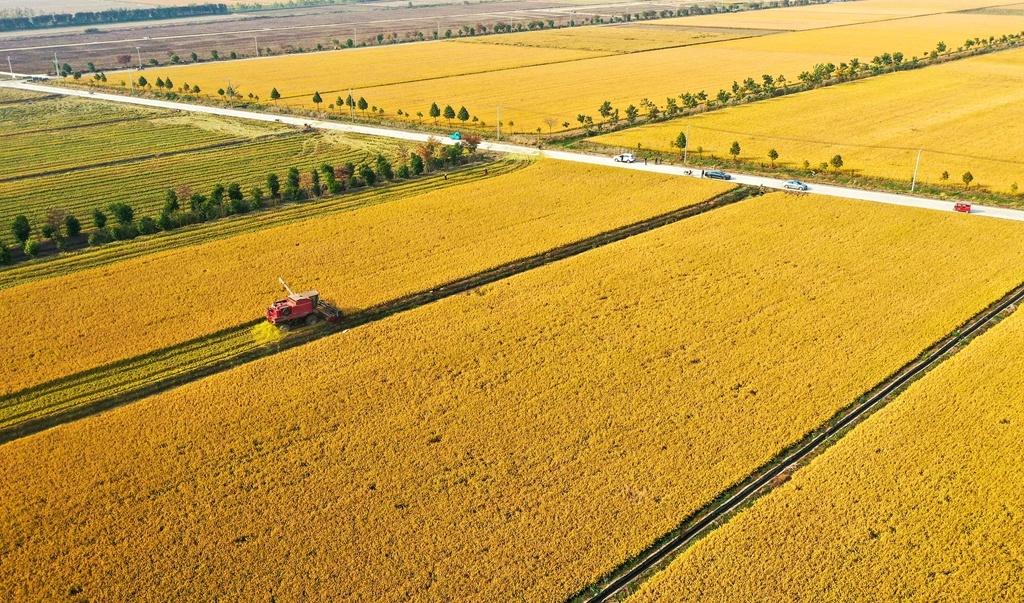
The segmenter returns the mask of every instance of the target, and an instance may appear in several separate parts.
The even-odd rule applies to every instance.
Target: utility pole
[[[350,87],[348,97],[353,99],[353,103],[347,103],[349,108],[350,117],[352,117],[353,113],[353,106],[355,101],[352,95],[352,90]]]
[[[919,149],[917,156],[910,192],[914,192],[916,186],[916,182],[922,154],[923,149]]]
[[[54,53],[54,57],[55,75],[58,76],[60,75],[60,71],[59,64],[56,51]]]
[[[260,57],[260,50],[258,44],[258,40],[256,36],[253,36],[254,44],[257,58],[259,55]]]
[[[14,74],[11,59],[10,55],[9,57],[8,55],[7,59],[9,67],[9,71],[11,79],[16,79]]]
[[[139,46],[134,47],[136,48],[138,56],[139,70],[142,70],[143,68],[141,53],[141,50]]]
[[[436,20],[437,26],[437,39],[440,40],[441,38],[441,29],[440,20]]]
[[[499,105],[497,108],[497,117],[496,128],[497,126],[496,137],[499,142],[500,141],[501,133],[501,108]]]
[[[352,41],[353,43],[353,47],[355,47],[358,45],[357,40],[357,27],[355,26],[354,25],[352,29],[353,33]]]

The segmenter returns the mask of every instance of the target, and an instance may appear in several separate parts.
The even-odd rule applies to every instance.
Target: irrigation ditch
[[[597,581],[568,599],[572,603],[602,603],[622,600],[637,589],[642,582],[670,564],[675,558],[700,539],[777,487],[785,483],[793,473],[837,442],[858,424],[889,403],[914,382],[958,352],[974,338],[1012,314],[1024,300],[1024,282],[969,319],[821,425],[781,452],[770,461],[721,493],[712,501],[686,518],[674,529],[661,537],[640,553]]]
[[[250,331],[264,319],[254,319],[212,334],[38,385],[0,398],[0,445],[66,423],[126,404],[216,373],[353,328],[378,321],[462,293],[723,207],[760,194],[757,187],[741,186],[699,203],[683,207],[484,270],[434,287],[407,295],[348,314],[337,324],[322,323],[290,332],[278,340],[262,343],[254,342]]]

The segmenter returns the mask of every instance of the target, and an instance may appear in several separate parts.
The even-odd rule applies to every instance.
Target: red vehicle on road
[[[958,202],[954,204],[954,211],[962,213],[970,213],[972,207],[970,203]]]

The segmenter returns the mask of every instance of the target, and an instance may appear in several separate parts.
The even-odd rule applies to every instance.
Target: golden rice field
[[[901,72],[686,118],[611,133],[595,138],[595,142],[616,146],[675,151],[671,144],[680,131],[687,131],[691,150],[701,147],[704,153],[726,158],[733,140],[741,144],[740,160],[767,163],[770,148],[780,153],[776,163],[788,168],[801,167],[806,159],[813,167],[839,153],[844,158],[844,169],[870,176],[911,181],[917,160],[918,150],[922,150],[918,181],[963,186],[960,175],[969,170],[975,178],[973,185],[1009,192],[1015,184],[1024,188],[1024,50],[1018,49],[956,61],[920,70]]]
[[[837,2],[813,5],[674,18],[655,21],[654,25],[670,25],[725,27],[776,30],[803,30],[827,27],[837,27],[855,24],[941,13],[948,13],[1010,3],[990,0],[930,0],[923,2],[916,0],[859,0],[855,2]]]
[[[458,41],[441,41],[422,44],[388,46],[281,56],[240,61],[202,63],[194,65],[147,69],[146,78],[153,83],[158,77],[171,79],[177,87],[186,83],[199,86],[205,95],[216,97],[218,89],[230,86],[245,97],[251,92],[269,103],[271,90],[276,87],[283,98],[313,106],[311,97],[318,90],[325,99],[323,109],[335,101],[337,95],[347,96],[350,89],[355,97],[364,96],[375,105],[386,107],[390,114],[403,107],[380,105],[369,89],[377,86],[414,81],[435,81],[458,75],[491,71],[502,71],[525,66],[571,61],[606,54],[555,48],[521,48],[511,49],[499,46],[468,46]],[[112,74],[108,76],[111,83],[139,75],[133,72]],[[456,102],[444,99],[443,88],[439,88],[437,103]],[[404,107],[414,113],[416,109],[428,110],[429,101],[427,107]]]
[[[823,601],[877,600],[1024,601],[1021,568],[1024,540],[1020,531],[1024,486],[1024,464],[1019,447],[1024,435],[1024,410],[1019,397],[1024,388],[1024,361],[1018,351],[1024,346],[1024,318],[1019,311],[933,371],[803,469],[786,484],[696,544],[641,589],[630,601]]]
[[[825,61],[837,63],[856,57],[866,62],[880,53],[901,51],[908,57],[924,55],[942,40],[954,48],[968,38],[1024,32],[1024,15],[941,14],[843,27],[784,33],[652,51],[634,55],[597,56],[583,51],[452,42],[285,56],[240,62],[223,62],[148,70],[149,78],[172,76],[174,83],[199,84],[204,93],[214,95],[229,82],[244,95],[252,91],[266,101],[273,86],[285,97],[280,104],[311,109],[313,92],[319,90],[324,99],[323,110],[341,93],[365,98],[370,105],[384,108],[388,118],[396,118],[398,112],[427,115],[432,102],[466,108],[490,128],[496,124],[499,105],[506,131],[525,132],[562,128],[561,123],[575,124],[578,113],[597,117],[597,109],[605,99],[621,109],[646,97],[663,105],[667,97],[704,90],[712,94],[750,76],[759,79],[765,73],[795,81],[799,73]],[[566,29],[565,34],[588,36],[591,28]],[[657,37],[655,28],[636,30]],[[537,32],[529,35],[550,36],[553,32]]]
[[[712,42],[764,33],[755,30],[702,28],[692,29],[663,27],[658,29],[649,24],[634,23],[610,26],[567,28],[484,36],[465,39],[464,43],[525,47],[559,48],[606,53],[625,53]]]
[[[88,599],[123,599],[158,588],[160,598],[294,599],[306,592],[329,592],[339,600],[562,600],[644,547],[679,521],[1011,287],[1021,279],[1020,224],[885,206],[775,194],[736,204],[172,390],[156,397],[0,446],[0,551],[0,582],[8,600],[61,598],[71,590]]]
[[[732,187],[714,182],[683,182],[672,176],[657,176],[599,167],[542,162],[509,174],[348,213],[271,228],[32,282],[0,291],[0,329],[13,335],[2,339],[0,353],[11,360],[0,365],[0,396],[88,369],[209,334],[261,316],[267,305],[280,296],[276,278],[282,274],[298,288],[316,288],[348,310],[363,308],[522,257],[706,199]],[[52,316],[75,316],[71,321],[53,321]],[[96,341],[116,341],[118,345],[96,345]],[[123,300],[131,300],[129,312]]]

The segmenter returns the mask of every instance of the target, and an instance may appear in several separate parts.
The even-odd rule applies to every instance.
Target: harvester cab
[[[341,318],[341,312],[334,306],[320,299],[320,294],[315,290],[295,293],[283,279],[279,277],[279,282],[287,292],[288,296],[275,302],[267,309],[266,317],[269,322],[276,326],[290,326],[296,324],[313,324],[322,319],[328,322],[338,322]]]

